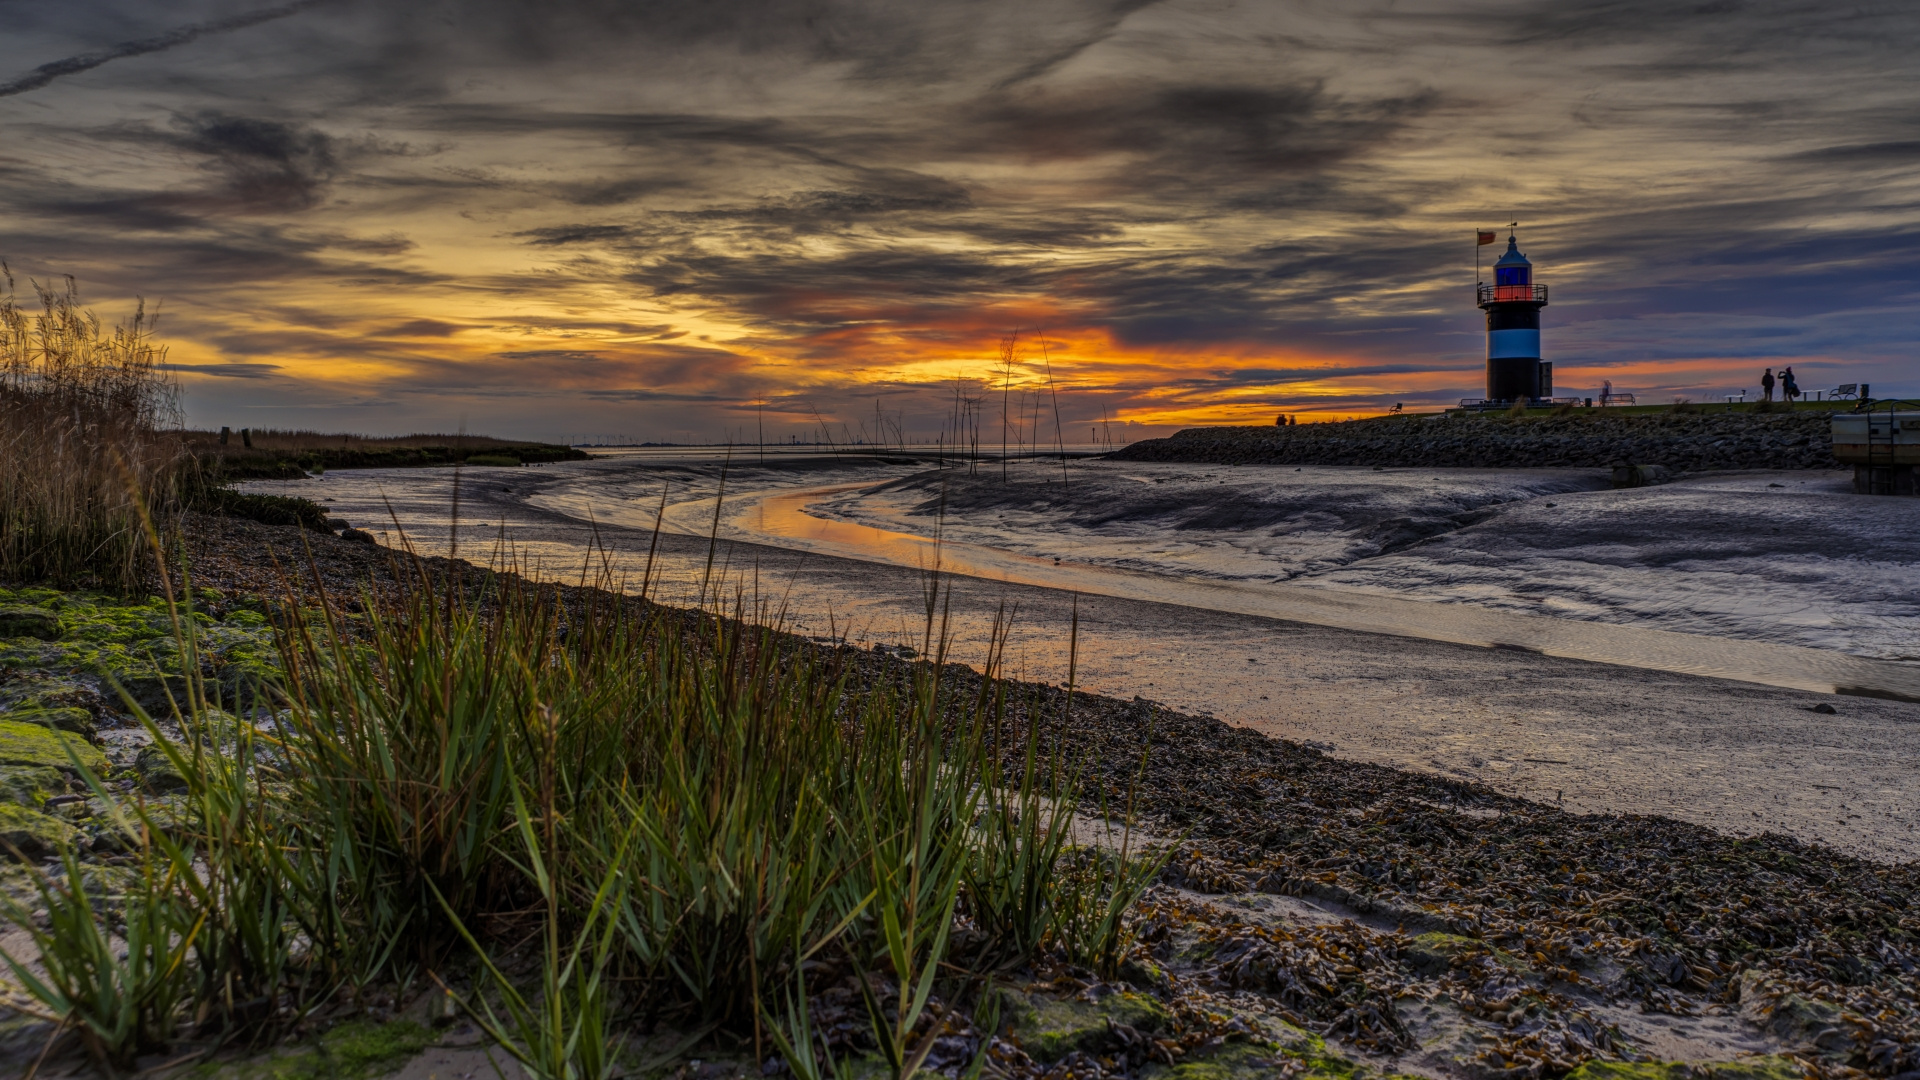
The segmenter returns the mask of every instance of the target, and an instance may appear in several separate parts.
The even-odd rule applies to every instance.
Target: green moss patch
[[[57,768],[70,768],[75,760],[97,774],[104,774],[108,765],[105,755],[78,735],[34,724],[0,719],[0,765],[47,766]]]
[[[1413,969],[1423,974],[1435,975],[1446,972],[1455,958],[1487,949],[1486,943],[1472,938],[1441,932],[1425,932],[1410,939],[1402,955]]]
[[[1287,1066],[1287,1076],[1317,1080],[1399,1080],[1400,1074],[1385,1073],[1370,1065],[1349,1060],[1328,1052],[1322,1039],[1286,1025],[1299,1038],[1281,1038],[1281,1049],[1274,1050],[1258,1044],[1242,1042],[1229,1043],[1211,1053],[1183,1060],[1171,1069],[1151,1069],[1152,1080],[1268,1080]]]
[[[27,723],[72,733],[90,739],[97,731],[91,711],[77,707],[54,707],[56,708],[14,709],[1,714],[8,722]]]
[[[0,638],[31,638],[43,640],[56,640],[61,636],[63,629],[60,617],[55,613],[36,607],[17,605],[0,605]]]
[[[150,745],[142,748],[135,759],[134,767],[140,778],[142,788],[151,793],[185,790],[189,783],[162,748]]]
[[[1181,1061],[1165,1074],[1172,1080],[1237,1080],[1241,1078],[1270,1077],[1276,1072],[1274,1051],[1244,1043],[1235,1043],[1223,1047],[1213,1054],[1197,1059]]]
[[[436,1036],[423,1025],[405,1019],[382,1024],[369,1021],[346,1023],[330,1030],[309,1043],[283,1049],[265,1058],[206,1065],[195,1071],[195,1076],[204,1080],[369,1080],[391,1073],[433,1044]]]
[[[1588,1062],[1567,1075],[1566,1080],[1802,1080],[1806,1072],[1797,1062],[1785,1056],[1767,1055],[1713,1063],[1658,1062]]]
[[[1096,1054],[1109,1052],[1123,1045],[1108,1023],[1128,1025],[1147,1035],[1170,1029],[1174,1018],[1166,1006],[1150,996],[1132,992],[1116,993],[1094,1004],[1076,1000],[1057,1000],[1005,991],[1003,1001],[1010,1029],[1021,1046],[1038,1062],[1054,1062],[1076,1050]]]
[[[67,792],[68,784],[65,776],[59,769],[42,766],[0,765],[0,800],[31,810],[37,810],[51,794]]]
[[[9,802],[0,802],[0,852],[9,855],[15,850],[30,858],[46,855],[74,842],[79,838],[79,831],[65,822]]]
[[[1517,973],[1528,974],[1534,969],[1524,959],[1510,952],[1492,946],[1486,941],[1443,932],[1427,932],[1416,935],[1409,940],[1403,953],[1404,960],[1416,971],[1426,975],[1438,975],[1448,970],[1456,958],[1481,952],[1490,952],[1499,964]]]
[[[163,599],[125,600],[110,596],[80,592],[64,593],[46,589],[0,589],[0,604],[56,611],[65,631],[57,642],[28,637],[0,637],[0,668],[31,671],[54,678],[87,675],[103,676],[122,687],[151,712],[169,712],[168,692],[181,693],[180,652],[175,621]],[[278,655],[272,631],[262,613],[247,608],[223,611],[223,599],[215,591],[195,595],[196,605],[210,610],[182,611],[181,618],[192,622],[204,674],[212,680],[210,688],[228,705],[250,706],[252,693],[277,677]],[[109,708],[119,708],[119,696],[109,693]],[[20,696],[15,709],[34,704]],[[73,703],[47,701],[48,705]]]
[[[1323,1040],[1319,1040],[1316,1047],[1301,1046],[1283,1051],[1283,1056],[1304,1066],[1292,1075],[1314,1078],[1318,1080],[1361,1080],[1375,1073],[1373,1069],[1327,1051]]]
[[[1790,1044],[1814,1049],[1826,1053],[1844,1052],[1851,1040],[1844,1034],[1850,1026],[1844,1009],[1830,1002],[1816,1000],[1791,992],[1760,969],[1747,969],[1738,981],[1738,995],[1742,1014],[1750,1023],[1781,1038]]]

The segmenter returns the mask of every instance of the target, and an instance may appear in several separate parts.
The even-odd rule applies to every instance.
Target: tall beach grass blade
[[[59,1021],[76,1029],[97,1063],[108,1071],[131,1068],[137,1055],[165,1049],[173,1037],[182,1004],[189,998],[186,963],[210,912],[195,908],[179,889],[180,880],[170,860],[159,870],[152,858],[143,858],[134,893],[124,896],[118,919],[113,921],[90,900],[85,870],[70,848],[61,852],[64,883],[57,884],[36,870],[30,879],[48,924],[44,926],[10,894],[0,893],[0,914],[27,934],[39,952],[45,978],[2,949],[0,955],[21,985]]]
[[[609,1028],[611,1001],[605,978],[617,933],[616,914],[626,852],[639,830],[630,829],[588,902],[584,923],[564,944],[557,882],[547,871],[552,849],[531,829],[529,808],[518,785],[514,789],[517,830],[547,906],[539,996],[530,1003],[515,980],[503,973],[454,908],[439,896],[447,918],[471,948],[490,978],[508,1016],[502,1021],[483,992],[472,995],[477,1002],[459,999],[469,1015],[537,1080],[605,1080],[615,1072],[619,1039]]]

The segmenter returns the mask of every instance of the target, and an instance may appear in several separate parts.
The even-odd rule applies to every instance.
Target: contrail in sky
[[[0,96],[9,96],[41,88],[57,78],[86,71],[117,59],[162,51],[192,42],[205,35],[230,32],[292,15],[327,0],[300,0],[294,3],[219,20],[182,27],[154,37],[122,43],[100,51],[82,54],[42,65],[26,75],[0,84]]]

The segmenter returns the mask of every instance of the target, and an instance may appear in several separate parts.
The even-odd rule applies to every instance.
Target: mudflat
[[[1320,626],[970,578],[953,578],[949,614],[959,660],[983,654],[996,617],[1012,619],[1011,674],[1057,683],[1067,678],[1069,625],[1078,620],[1077,681],[1085,689],[1120,698],[1140,698],[1323,748],[1336,757],[1463,779],[1576,812],[1661,814],[1739,836],[1773,831],[1884,861],[1920,859],[1920,704],[1836,695]],[[590,523],[527,502],[549,482],[544,470],[474,470],[462,493],[461,555],[484,562],[506,537],[521,563],[557,579],[576,575],[593,546],[637,588],[651,558],[649,590],[669,602],[742,589],[801,633],[864,644],[915,645],[925,632],[927,575],[919,570],[761,545]],[[328,509],[368,528],[403,529],[424,552],[445,553],[451,537],[446,478],[337,473],[286,490],[332,501]]]
[[[1918,1066],[1912,995],[1912,900],[1920,863],[1865,859],[1774,831],[1749,839],[1665,814],[1584,812],[1532,791],[1517,799],[1457,768],[1387,768],[1340,747],[1282,738],[1147,699],[1062,691],[1030,682],[1011,686],[1009,725],[1034,732],[1040,758],[1075,762],[1082,795],[1079,843],[1125,845],[1116,812],[1126,806],[1169,861],[1132,913],[1139,945],[1111,985],[1045,960],[1003,999],[1006,1039],[974,1028],[961,1011],[955,1045],[986,1050],[999,1073],[1021,1080],[1058,1077],[1073,1051],[1178,1060],[1210,1075],[1240,1075],[1305,1062],[1313,1074],[1349,1075],[1359,1066],[1444,1080],[1512,1080],[1516,1075],[1791,1080],[1841,1064],[1894,1078]],[[462,556],[487,556],[486,534],[529,537],[510,561],[560,579],[589,552],[588,582],[610,569],[661,598],[734,605],[808,635],[856,688],[898,683],[921,663],[927,611],[948,612],[963,653],[1018,607],[1009,675],[1057,681],[1065,636],[1104,658],[1093,683],[1177,674],[1190,694],[1243,684],[1266,712],[1289,717],[1323,701],[1341,707],[1342,732],[1359,730],[1357,702],[1384,695],[1390,723],[1404,714],[1380,688],[1422,673],[1526,683],[1521,665],[1545,659],[1544,680],[1566,694],[1644,683],[1694,706],[1740,691],[1752,706],[1777,693],[1761,687],[1260,619],[1223,620],[1176,605],[1107,600],[689,536],[602,529],[595,549],[569,525],[506,519],[497,504],[468,500],[491,519],[460,544]],[[230,593],[322,585],[337,597],[396,588],[392,550],[284,527],[197,517],[188,524],[188,554],[200,580]],[[406,1076],[474,1065],[458,1032],[410,1060]],[[472,565],[426,560],[431,587],[481,586],[491,579]],[[952,664],[941,677],[959,700],[981,693],[976,673]],[[848,1018],[852,991],[823,997],[816,1018]],[[590,589],[552,589],[563,605],[606,601]],[[446,526],[427,523],[419,546],[452,548]],[[1537,694],[1515,708],[1536,713],[1553,699]],[[1617,698],[1614,710],[1647,709],[1645,698]],[[756,1063],[727,1060],[719,1073],[745,1072]],[[224,1075],[253,1075],[239,1060]]]

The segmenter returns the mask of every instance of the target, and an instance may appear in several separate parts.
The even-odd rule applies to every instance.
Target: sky
[[[1913,346],[1920,333],[1920,6],[1807,0],[1456,0],[1233,3],[1065,0],[187,0],[0,1],[0,250],[21,288],[67,273],[107,321],[155,303],[192,425],[389,433],[454,430],[577,442],[937,437],[967,397],[990,444],[1010,411],[1031,439],[1136,438],[1203,423],[1269,423],[1282,411],[1310,420],[1435,408],[1484,393],[1485,321],[1473,303],[1477,231],[1511,223],[1551,295],[1543,338],[1558,394],[1596,395],[1604,383],[1655,402],[1756,392],[1762,368],[1792,365],[1804,389],[1867,381],[1878,395],[1920,393]]]

